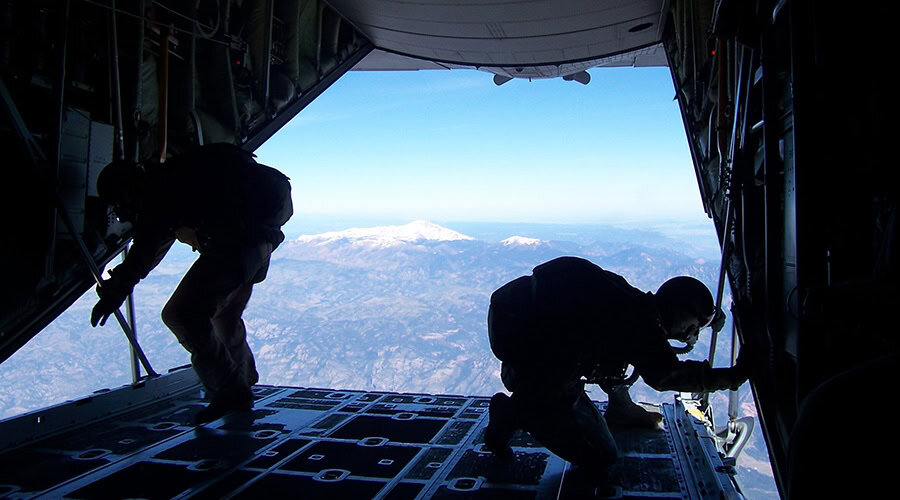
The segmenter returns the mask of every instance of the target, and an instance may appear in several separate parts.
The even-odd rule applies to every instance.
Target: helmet
[[[661,285],[656,293],[657,300],[676,306],[700,318],[711,320],[715,313],[715,305],[711,293],[704,283],[690,276],[680,276],[669,279]]]
[[[700,329],[709,325],[715,316],[716,308],[710,291],[700,280],[687,276],[679,276],[668,280],[660,286],[655,295],[662,325],[666,330],[670,338],[684,342],[690,346],[696,342]]]
[[[142,166],[131,161],[125,160],[115,160],[102,169],[97,180],[97,189],[98,195],[102,201],[112,206],[114,211],[119,219],[133,221],[143,181],[144,173]]]

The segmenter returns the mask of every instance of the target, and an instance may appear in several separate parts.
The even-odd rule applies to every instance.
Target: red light
[[[240,65],[241,64],[240,60],[236,60],[235,63],[236,65]]]
[[[716,51],[714,50],[712,50],[711,53],[711,55],[715,56],[716,55]]]

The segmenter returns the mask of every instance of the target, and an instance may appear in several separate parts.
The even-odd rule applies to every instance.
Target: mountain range
[[[713,291],[718,278],[718,262],[661,246],[621,241],[578,242],[542,239],[532,234],[505,234],[494,240],[479,239],[431,222],[416,221],[403,225],[359,228],[305,235],[285,241],[274,253],[267,279],[256,287],[244,317],[261,380],[264,384],[443,394],[488,395],[503,390],[499,377],[499,363],[489,351],[486,320],[490,294],[505,282],[529,273],[538,264],[562,255],[578,255],[621,275],[639,289],[653,291],[670,276],[691,275],[705,282]],[[92,329],[87,322],[96,296],[91,291],[27,345],[0,367],[0,419],[130,381],[127,342],[112,320],[104,328]],[[157,371],[189,363],[188,355],[159,320],[159,311],[194,257],[185,246],[176,246],[156,270],[135,289],[137,331],[143,347]],[[750,469],[771,475],[762,443],[756,439],[742,456]],[[632,391],[635,401],[671,402],[671,393],[659,394],[639,382]],[[706,334],[690,357],[703,360],[709,351]],[[756,414],[746,389],[740,397],[746,412]],[[720,335],[718,360],[726,359],[727,335]],[[724,394],[713,399],[719,408],[725,408]],[[597,389],[590,394],[598,400],[606,397]]]

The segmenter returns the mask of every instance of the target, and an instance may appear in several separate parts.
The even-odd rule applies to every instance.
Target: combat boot
[[[241,386],[230,390],[223,390],[213,397],[209,405],[196,413],[194,417],[194,424],[199,425],[211,422],[231,412],[248,412],[253,408],[254,400],[252,390],[248,387]]]
[[[633,402],[628,392],[629,386],[623,384],[614,386],[608,391],[609,401],[604,417],[607,422],[610,426],[623,426],[653,428],[657,427],[662,420],[662,415],[658,413],[648,411]]]
[[[509,442],[517,429],[515,422],[515,414],[512,401],[508,396],[502,393],[497,393],[490,399],[489,414],[489,423],[484,432],[484,446],[496,456],[499,458],[511,458],[513,454]]]

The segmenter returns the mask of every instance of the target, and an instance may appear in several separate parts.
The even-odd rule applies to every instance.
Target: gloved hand
[[[732,390],[735,390],[752,376],[754,365],[758,362],[759,358],[756,347],[750,343],[746,343],[741,345],[737,360],[732,368],[730,368],[731,373],[730,380]]]
[[[716,313],[712,321],[710,322],[709,327],[715,332],[719,332],[723,327],[726,321],[726,317],[723,311],[719,308]]]
[[[753,366],[756,364],[760,357],[757,352],[758,350],[753,343],[745,343],[740,346],[740,351],[734,366],[737,369],[748,378],[752,373]]]
[[[100,285],[96,286],[96,291],[100,299],[92,310],[91,317],[91,323],[92,327],[103,326],[110,315],[114,314],[119,308],[131,290],[132,286],[127,286],[122,278],[121,273],[118,273],[114,270],[110,272],[111,277],[107,280],[102,280]]]
[[[119,308],[124,301],[126,296],[117,294],[103,292],[101,286],[97,286],[97,292],[100,297],[100,299],[92,310],[91,317],[91,324],[93,328],[98,325],[103,326],[110,315],[114,314]]]

